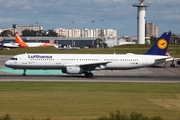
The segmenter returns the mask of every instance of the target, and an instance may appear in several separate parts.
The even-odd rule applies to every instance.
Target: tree
[[[28,29],[22,31],[22,36],[25,36],[23,37],[28,36],[36,36],[36,31],[30,30],[26,30]]]
[[[96,44],[99,49],[101,46],[101,44],[100,44],[102,41],[102,39],[98,38],[96,40]]]
[[[154,44],[157,40],[159,38],[152,36],[150,38],[151,44]]]
[[[97,38],[96,41],[97,46],[98,44],[98,48],[104,48],[108,47],[107,44],[106,42],[105,44],[105,40],[100,39],[102,38]]]
[[[6,30],[1,33],[3,37],[13,36],[12,32],[10,30]]]
[[[46,36],[46,31],[41,30],[39,31],[38,32],[38,36]]]
[[[163,118],[159,116],[149,117],[145,116],[140,113],[133,112],[129,115],[125,113],[120,113],[119,109],[118,111],[117,109],[116,113],[112,113],[112,112],[109,113],[109,117],[104,116],[96,119],[91,119],[94,120],[163,120]]]
[[[48,34],[45,36],[56,37],[59,35],[55,32],[53,31],[55,30],[48,30]]]

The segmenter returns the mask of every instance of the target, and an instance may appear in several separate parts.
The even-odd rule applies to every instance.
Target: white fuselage
[[[99,63],[108,62],[107,64],[103,64],[96,68],[98,70],[115,70],[128,69],[132,69],[144,67],[162,63],[165,62],[165,61],[168,56],[145,55],[123,54],[76,54],[20,54],[22,55],[17,55],[12,58],[14,59],[11,59],[5,62],[5,66],[16,69],[61,69],[64,67],[75,66],[79,67],[82,65],[96,65],[96,63]]]
[[[29,46],[27,47],[34,47],[47,46],[55,46],[55,44],[53,43],[25,43]]]
[[[12,43],[6,43],[0,44],[1,45],[6,48],[19,48],[19,45],[16,43],[10,42]]]

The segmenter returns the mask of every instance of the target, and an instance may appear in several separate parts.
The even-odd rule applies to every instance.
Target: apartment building
[[[57,29],[53,29],[55,30],[53,31],[57,33],[59,37],[117,37],[117,30],[109,29],[105,30],[107,29],[86,29],[88,28],[80,29],[72,28],[68,29],[62,28],[55,28]],[[14,24],[13,23],[12,28],[7,28],[1,29],[1,32],[8,29],[9,30],[13,32],[11,33],[16,33],[16,32],[21,35],[22,35],[22,31],[27,30],[39,31],[43,30],[43,26],[35,25],[20,25]]]
[[[157,26],[153,23],[148,23],[150,22],[146,21],[145,28],[145,36],[148,37],[155,36],[153,37],[158,37],[158,26]]]
[[[73,28],[69,29],[57,28],[53,30],[59,35],[57,36],[72,37],[117,37],[117,30],[109,29],[105,30],[95,29],[86,29],[88,28],[82,29],[77,29]]]
[[[14,32],[16,32],[21,35],[22,35],[22,31],[25,30],[29,30],[38,31],[43,30],[43,26],[39,25],[41,26],[35,25],[21,25],[13,24],[13,26],[12,26],[14,30]]]

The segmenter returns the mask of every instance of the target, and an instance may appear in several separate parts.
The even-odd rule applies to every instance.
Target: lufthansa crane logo
[[[0,42],[3,41],[3,37],[0,37]]]
[[[167,46],[167,41],[164,39],[160,39],[157,43],[158,48],[163,49],[165,49]]]

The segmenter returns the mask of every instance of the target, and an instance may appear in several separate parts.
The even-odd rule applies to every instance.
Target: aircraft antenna
[[[114,54],[116,54],[115,49],[114,50]]]

